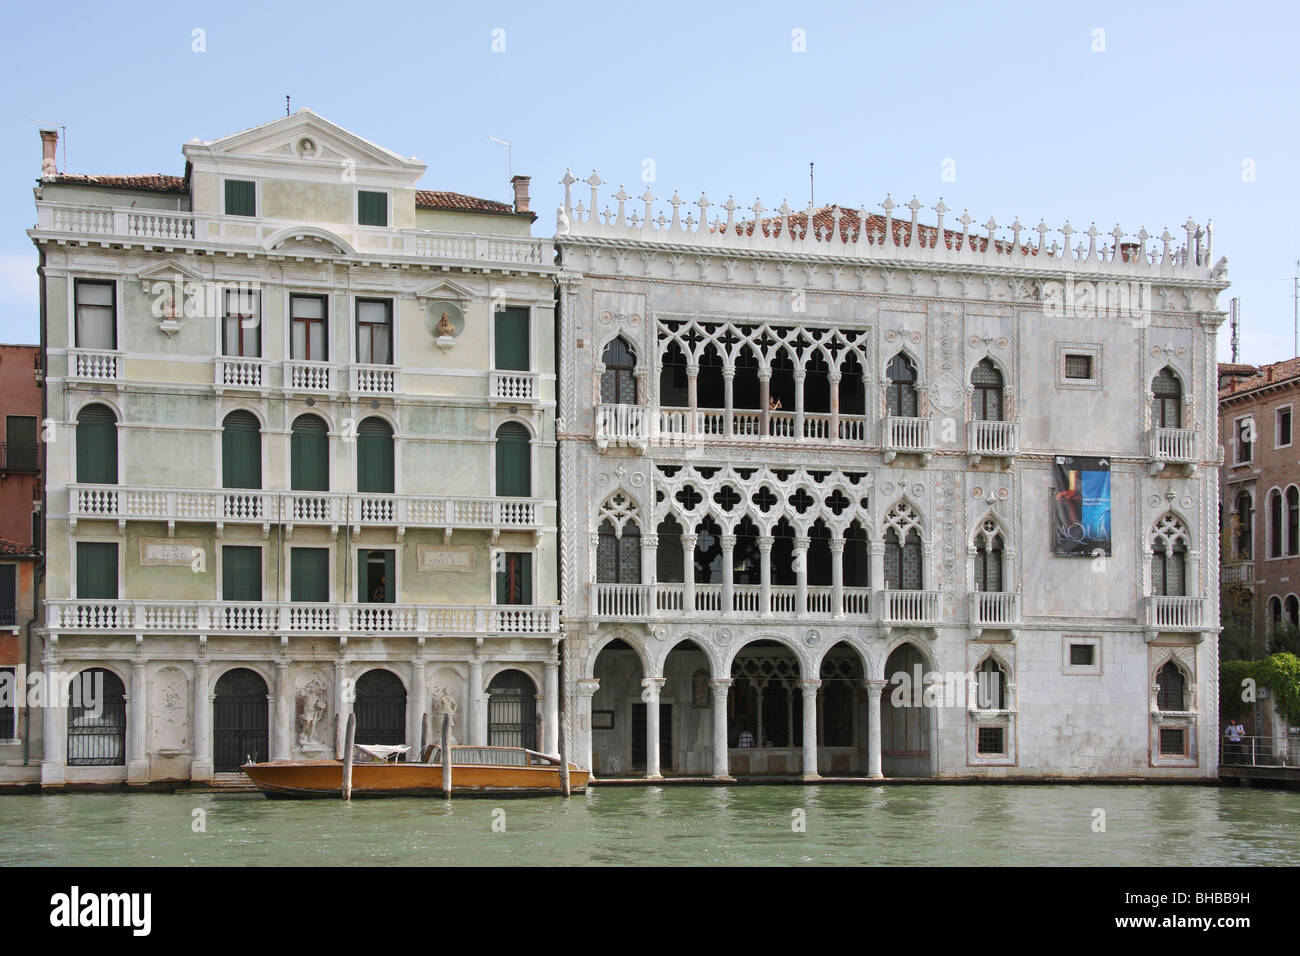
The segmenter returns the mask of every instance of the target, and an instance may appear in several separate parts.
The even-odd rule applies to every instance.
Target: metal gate
[[[213,743],[214,771],[219,772],[236,772],[248,758],[257,763],[268,760],[268,694],[265,682],[258,674],[248,669],[241,668],[227,672],[217,681],[213,709]]]
[[[518,671],[509,670],[496,675],[489,687],[488,722],[488,744],[492,746],[505,746],[537,749],[536,701],[533,683],[528,676]]]
[[[361,744],[402,745],[406,743],[406,692],[399,678],[391,672],[383,669],[376,669],[367,672],[357,680],[354,710],[356,717],[356,742]]]
[[[67,746],[67,765],[72,766],[125,766],[126,714],[125,688],[120,678],[106,670],[95,668],[80,673],[69,690]]]
[[[631,769],[643,771],[647,770],[647,744],[648,738],[647,715],[647,705],[643,703],[634,703],[632,708],[631,743]],[[672,744],[672,704],[661,703],[659,706],[660,770],[673,770],[674,752]]]

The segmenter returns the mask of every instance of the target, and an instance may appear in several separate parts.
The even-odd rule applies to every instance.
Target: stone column
[[[695,605],[694,551],[697,543],[698,535],[694,533],[685,533],[681,537],[683,551],[684,571],[683,610],[688,614],[694,613]]]
[[[805,404],[804,385],[806,378],[806,370],[802,368],[796,368],[793,373],[795,388],[795,408],[794,431],[794,440],[800,440],[804,438],[804,408]]]
[[[698,416],[698,378],[699,368],[698,364],[691,364],[687,366],[688,386],[688,411],[686,431],[688,435],[695,436],[699,433]]]
[[[724,390],[724,411],[723,434],[727,437],[731,437],[734,431],[733,424],[733,405],[734,401],[733,392],[734,379],[736,372],[735,366],[727,366],[723,368]]]
[[[843,554],[846,543],[843,537],[832,536],[829,541],[831,554],[832,585],[831,606],[831,613],[838,618],[844,616],[843,569]]]
[[[559,755],[559,730],[560,726],[559,709],[558,660],[549,660],[544,663],[544,702],[543,752],[552,755]]]
[[[759,401],[760,415],[760,437],[768,437],[770,433],[770,379],[773,371],[769,368],[759,368],[758,374],[760,391]]]
[[[868,680],[863,682],[868,694],[868,776],[872,778],[883,778],[881,753],[882,745],[881,725],[882,721],[882,696],[887,684],[887,680]]]
[[[593,760],[592,702],[599,687],[599,680],[594,678],[582,678],[577,683],[577,726],[582,742],[569,757],[570,761],[594,773]]]
[[[44,672],[43,725],[41,776],[41,786],[62,786],[65,780],[67,745],[64,733],[67,701],[60,698],[58,677],[59,663],[57,652],[58,634],[52,634],[47,637],[42,662]]]
[[[840,372],[834,368],[829,374],[830,420],[828,434],[829,439],[834,441],[839,439],[839,411],[840,399],[839,394]]]
[[[641,583],[645,585],[655,585],[657,576],[657,559],[658,533],[642,533],[641,538]],[[653,607],[652,601],[649,607]]]
[[[732,683],[731,679],[710,679],[711,692],[713,731],[713,778],[723,780],[729,780],[727,718],[729,689]]]
[[[810,538],[806,536],[799,536],[794,539],[793,557],[796,574],[796,613],[800,616],[806,615],[808,611],[807,603],[807,560]]]
[[[880,620],[884,612],[882,595],[886,585],[884,570],[884,542],[877,538],[873,538],[868,542],[870,566],[869,584],[873,591],[872,599],[874,606],[874,620]]]
[[[821,680],[801,680],[802,700],[802,723],[803,779],[811,780],[819,778],[818,765],[817,730],[818,726],[817,695]]]
[[[193,703],[193,750],[194,754],[191,770],[191,781],[207,781],[212,779],[214,772],[213,760],[212,711],[213,697],[209,688],[208,659],[199,657],[195,662],[195,673],[192,699]]]
[[[660,768],[660,696],[661,688],[665,678],[642,678],[642,700],[646,705],[646,779],[662,779]]]
[[[292,759],[291,750],[291,725],[293,714],[293,690],[287,661],[278,659],[275,663],[276,670],[274,718],[271,745],[271,759],[275,761]]]
[[[470,662],[467,700],[469,712],[468,727],[469,744],[473,746],[483,746],[487,744],[487,724],[486,705],[483,682],[483,661],[475,656]]]
[[[149,759],[147,751],[147,728],[148,706],[145,667],[145,661],[137,660],[132,663],[131,688],[127,707],[128,718],[127,783],[147,784],[149,776]]]
[[[734,613],[734,570],[733,566],[736,535],[725,534],[721,536],[722,558],[722,573],[723,571],[721,610],[724,615]]]
[[[351,712],[352,695],[349,688],[348,677],[348,661],[340,658],[333,661],[334,679],[334,706],[333,711],[335,727],[335,754],[339,760],[345,756],[343,752],[345,746],[346,724],[348,716]]]
[[[774,541],[773,535],[759,535],[758,542],[760,553],[760,587],[759,610],[760,614],[768,616],[771,612],[771,551]]]
[[[408,699],[407,744],[412,748],[407,759],[414,761],[422,759],[423,755],[420,749],[423,743],[423,725],[424,717],[429,708],[426,668],[426,661],[421,657],[414,657],[411,662],[412,670],[412,687]],[[432,735],[436,740],[441,741],[441,725],[432,728]]]

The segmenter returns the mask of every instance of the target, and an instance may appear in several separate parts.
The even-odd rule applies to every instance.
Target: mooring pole
[[[419,755],[420,762],[426,762],[429,755],[428,753],[429,741],[431,734],[431,719],[429,714],[425,713],[422,717],[421,732],[421,739]]]
[[[442,788],[446,799],[450,799],[452,795],[452,762],[450,742],[450,714],[444,712],[441,735],[442,759]]]
[[[564,797],[569,797],[571,793],[571,784],[568,757],[569,722],[567,713],[561,723],[559,747],[560,751],[560,776],[561,792]]]
[[[348,715],[345,738],[345,750],[343,760],[343,777],[342,798],[346,801],[350,801],[352,792],[356,723],[355,712]]]

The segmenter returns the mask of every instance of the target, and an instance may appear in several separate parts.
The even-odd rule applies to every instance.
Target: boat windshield
[[[410,746],[393,746],[356,744],[356,749],[362,753],[380,762],[391,762],[404,755],[409,751]]]

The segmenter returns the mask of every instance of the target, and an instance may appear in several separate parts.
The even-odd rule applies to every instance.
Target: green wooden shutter
[[[224,421],[222,446],[223,460],[223,488],[242,488],[254,489],[261,488],[261,450],[260,427],[255,417],[249,412],[237,411],[229,414]]]
[[[529,310],[525,308],[515,308],[511,307],[495,313],[495,338],[496,368],[500,370],[529,370]]]
[[[106,406],[96,404],[84,407],[78,416],[76,440],[77,466],[77,483],[106,484],[116,484],[118,480],[116,417]]]
[[[329,601],[329,582],[328,549],[308,548],[293,548],[291,555],[291,601],[322,603]]]
[[[496,452],[496,495],[506,497],[531,497],[530,445],[528,432],[523,426],[513,422],[507,422],[497,431]]]
[[[329,443],[327,425],[316,415],[302,415],[293,422],[291,438],[291,489],[303,491],[325,491],[329,489]]]
[[[77,597],[81,599],[97,599],[116,600],[118,596],[118,581],[117,544],[101,542],[78,542],[77,547]]]
[[[358,478],[357,485],[358,491],[372,493],[393,493],[395,489],[393,440],[391,427],[381,419],[369,418],[360,423],[357,434]]]
[[[251,181],[225,180],[225,215],[256,216],[256,190],[255,183]]]
[[[382,192],[358,191],[358,221],[359,225],[382,226],[387,226],[387,194]]]
[[[6,468],[17,471],[38,471],[37,418],[30,416],[6,416]]]
[[[228,601],[260,601],[262,597],[261,562],[261,549],[256,547],[241,547],[225,546],[222,550],[222,570],[223,576],[222,599]]]

